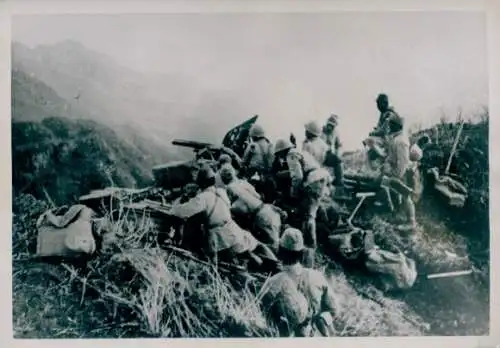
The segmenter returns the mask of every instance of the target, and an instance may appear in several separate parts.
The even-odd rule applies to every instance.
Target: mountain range
[[[109,57],[87,49],[77,42],[69,41],[52,45],[29,48],[19,43],[12,44],[12,81],[11,85],[12,121],[13,193],[30,193],[40,198],[46,198],[47,193],[57,203],[72,201],[89,190],[111,185],[134,187],[149,185],[152,179],[151,167],[164,162],[184,158],[190,155],[190,151],[172,146],[171,141],[180,131],[186,137],[206,134],[208,127],[194,127],[194,123],[185,118],[182,125],[175,121],[181,111],[180,105],[187,102],[181,99],[189,85],[179,77],[167,76],[146,75],[120,66]],[[216,136],[209,140],[221,142]],[[176,102],[170,103],[169,98]]]

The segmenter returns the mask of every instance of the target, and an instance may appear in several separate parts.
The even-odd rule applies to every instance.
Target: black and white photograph
[[[366,337],[490,336],[490,238],[489,87],[487,17],[482,11],[368,11],[282,12],[115,13],[75,13],[15,14],[11,16],[10,64],[12,199],[12,334],[15,339]]]

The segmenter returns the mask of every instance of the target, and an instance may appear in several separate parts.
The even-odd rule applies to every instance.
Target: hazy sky
[[[31,45],[74,39],[92,49],[108,54],[122,64],[137,70],[185,74],[196,81],[197,87],[216,95],[218,91],[234,92],[235,117],[242,119],[258,113],[273,137],[282,136],[294,131],[302,136],[302,125],[311,118],[323,122],[331,111],[339,114],[341,135],[347,149],[358,148],[363,137],[376,122],[378,115],[374,100],[380,91],[388,93],[395,107],[410,123],[419,122],[427,123],[440,117],[442,110],[453,117],[460,106],[466,112],[471,112],[488,103],[488,79],[486,45],[486,18],[482,13],[450,12],[385,12],[375,13],[338,12],[329,14],[186,14],[130,15],[73,15],[12,17],[12,39]]]

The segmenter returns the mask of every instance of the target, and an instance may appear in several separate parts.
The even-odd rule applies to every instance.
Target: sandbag
[[[397,290],[403,290],[411,288],[414,284],[417,278],[416,264],[414,260],[407,257],[401,252],[395,253],[377,248],[373,248],[368,254],[367,252],[365,264],[368,270],[378,275],[382,287],[384,291]]]
[[[73,205],[67,211],[62,214],[56,215],[56,209],[48,210],[40,216],[37,222],[38,235],[37,236],[37,248],[36,255],[43,257],[50,256],[73,257],[77,257],[83,254],[92,255],[96,250],[96,242],[93,235],[92,225],[92,220],[94,213],[91,209],[83,205]]]

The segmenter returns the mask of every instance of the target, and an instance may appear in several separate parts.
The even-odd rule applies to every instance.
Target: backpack
[[[37,239],[37,248],[36,255],[44,257],[52,256],[67,257],[77,257],[83,255],[92,255],[96,250],[96,243],[93,233],[93,223],[92,219],[95,214],[93,210],[83,205],[74,205],[65,211],[61,208],[48,210],[40,216],[37,222],[37,228],[38,232]]]
[[[416,264],[414,260],[406,256],[401,252],[395,253],[377,248],[373,248],[366,256],[365,265],[368,271],[378,274],[378,281],[384,291],[399,290],[403,290],[411,288],[414,284],[417,278]]]

